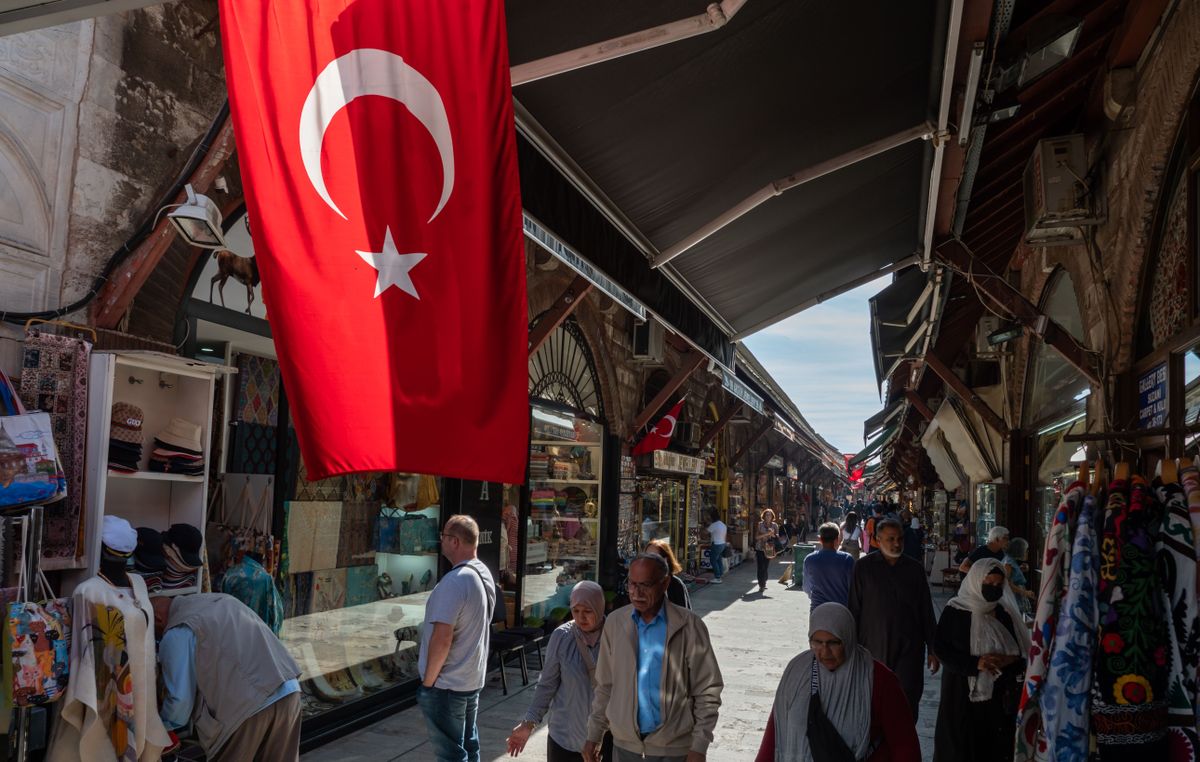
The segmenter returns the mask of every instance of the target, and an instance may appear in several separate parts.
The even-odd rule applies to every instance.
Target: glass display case
[[[976,536],[980,544],[986,541],[986,537],[991,529],[998,524],[1003,526],[1007,523],[1008,493],[1008,485],[997,483],[981,483],[976,486]]]
[[[528,529],[524,572],[523,617],[543,618],[556,609],[569,608],[570,591],[576,582],[584,580],[597,581],[599,557],[601,483],[604,429],[598,422],[535,404],[532,410],[532,431],[530,448]]]

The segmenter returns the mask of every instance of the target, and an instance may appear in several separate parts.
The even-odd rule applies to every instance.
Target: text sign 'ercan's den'
[[[1167,416],[1168,392],[1168,373],[1167,364],[1163,362],[1138,378],[1138,418],[1139,428],[1153,428],[1165,425]]]

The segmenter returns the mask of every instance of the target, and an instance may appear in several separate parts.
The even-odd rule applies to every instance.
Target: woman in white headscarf
[[[898,679],[887,667],[872,658],[868,650],[857,644],[856,624],[850,611],[839,603],[824,603],[810,614],[809,649],[796,656],[787,666],[776,693],[774,705],[756,762],[920,762],[921,754],[912,716]]]
[[[532,701],[522,722],[517,725],[507,740],[507,750],[514,758],[523,751],[533,731],[549,711],[550,716],[546,759],[550,762],[583,762],[582,750],[586,742],[586,727],[593,696],[593,678],[605,616],[605,595],[600,585],[590,581],[580,581],[573,587],[570,599],[573,620],[562,625],[553,632],[546,648],[545,660]],[[606,736],[601,757],[605,762],[612,756],[612,736]]]
[[[961,585],[958,595],[950,600],[938,624],[934,649],[943,665],[942,691],[935,736],[934,762],[1007,762],[1013,758],[1014,721],[1026,659],[1030,648],[1030,637],[1006,578],[1002,561],[985,557],[972,565]]]

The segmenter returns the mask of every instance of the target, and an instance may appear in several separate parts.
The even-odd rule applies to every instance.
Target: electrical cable
[[[162,208],[170,203],[183,189],[212,144],[229,115],[229,103],[227,99],[200,142],[196,147],[184,168],[172,186],[152,208],[155,213],[147,216],[146,220],[124,244],[114,252],[94,279],[88,291],[73,303],[56,309],[30,312],[0,311],[0,321],[22,324],[32,319],[57,319],[84,308],[99,295],[101,289],[117,269],[155,230]]]

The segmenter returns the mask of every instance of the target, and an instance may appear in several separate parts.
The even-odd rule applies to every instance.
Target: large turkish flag
[[[407,471],[491,481],[523,483],[528,449],[527,330],[523,243],[511,89],[503,7],[501,0],[221,0],[220,13],[228,85],[254,246],[284,382],[310,479],[357,471]]]

